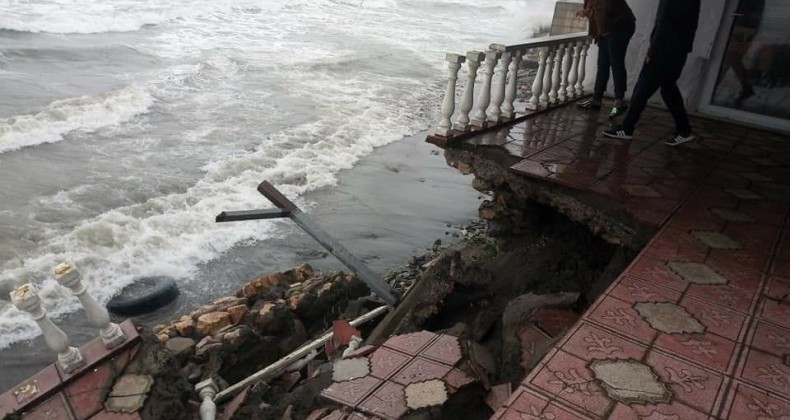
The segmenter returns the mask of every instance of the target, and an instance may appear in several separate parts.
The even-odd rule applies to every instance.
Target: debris
[[[448,394],[446,386],[443,381],[434,379],[428,381],[416,383],[407,386],[405,390],[407,405],[409,408],[414,410],[424,408],[435,406],[439,406],[448,400]]]
[[[486,404],[494,411],[497,411],[509,398],[512,392],[511,383],[503,383],[505,384],[494,385],[488,394],[485,399]]]

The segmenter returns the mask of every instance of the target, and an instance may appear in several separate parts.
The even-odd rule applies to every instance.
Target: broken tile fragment
[[[338,359],[333,364],[333,371],[332,378],[334,382],[341,382],[363,377],[366,376],[370,373],[369,360],[366,358],[355,358],[351,359]]]
[[[423,382],[414,383],[406,387],[405,391],[407,404],[408,408],[415,410],[435,406],[439,406],[448,400],[448,394],[445,382],[436,379]]]

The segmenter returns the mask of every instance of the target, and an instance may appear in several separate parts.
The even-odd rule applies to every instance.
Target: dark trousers
[[[674,56],[665,55],[657,57],[644,64],[633,92],[629,109],[622,125],[623,130],[629,133],[633,132],[635,127],[651,96],[660,88],[662,98],[665,103],[675,122],[678,134],[690,134],[691,130],[682,95],[677,86],[677,81],[681,74],[687,58],[686,54]]]
[[[597,71],[594,92],[594,97],[598,99],[602,98],[608,84],[610,75],[610,69],[613,77],[615,98],[622,99],[625,95],[627,84],[627,76],[625,64],[625,58],[630,40],[634,33],[633,31],[626,31],[624,32],[611,33],[598,39],[598,50]]]

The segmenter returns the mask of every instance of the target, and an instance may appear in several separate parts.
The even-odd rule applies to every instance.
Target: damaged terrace
[[[321,230],[319,225],[264,182],[259,190],[278,207],[275,211],[225,213],[222,221],[290,217],[348,266],[351,272],[318,273],[307,265],[253,279],[233,296],[220,298],[152,331],[136,329],[129,319],[115,326],[90,302],[82,304],[103,335],[79,349],[71,348],[37,304],[34,289],[21,291],[14,302],[34,315],[59,355],[59,361],[0,397],[0,413],[8,418],[158,419],[382,419],[741,418],[790,415],[787,338],[790,253],[786,223],[790,192],[790,146],[781,136],[736,125],[697,119],[693,123],[703,140],[675,150],[661,144],[673,127],[668,115],[654,108],[647,111],[634,142],[609,142],[598,136],[607,117],[567,106],[584,95],[584,68],[591,40],[579,34],[546,38],[515,46],[492,45],[488,52],[448,56],[449,80],[441,124],[427,140],[443,148],[449,164],[472,176],[474,188],[490,196],[480,208],[481,226],[473,225],[460,243],[410,261],[407,287],[397,291],[403,276],[378,277]],[[60,275],[79,292],[77,269],[62,266]],[[470,70],[456,102],[456,81],[464,61]]]

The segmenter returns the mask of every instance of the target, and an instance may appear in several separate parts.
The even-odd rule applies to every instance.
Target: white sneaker
[[[675,147],[688,142],[696,139],[696,137],[692,134],[685,135],[678,134],[677,136],[670,140],[666,142],[665,141],[665,145],[672,147]]]

